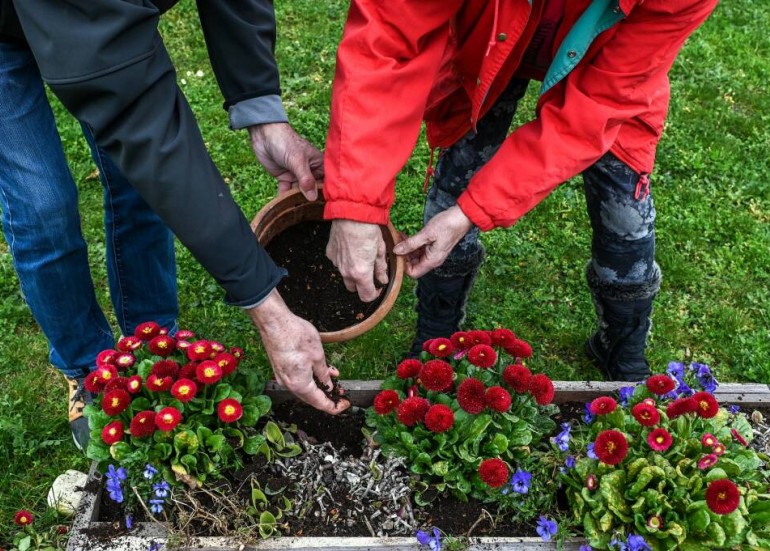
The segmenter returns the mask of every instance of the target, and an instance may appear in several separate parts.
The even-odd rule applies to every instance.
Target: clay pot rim
[[[380,291],[386,294],[379,306],[366,318],[359,323],[336,331],[324,332],[319,332],[322,343],[331,343],[347,341],[366,333],[384,319],[396,302],[402,284],[405,271],[405,262],[403,257],[396,255],[392,252],[392,247],[402,239],[401,235],[389,221],[387,225],[380,227],[388,230],[384,234],[389,260],[389,283]],[[283,205],[288,204],[290,209],[296,209],[311,202],[305,200],[300,190],[295,188],[269,201],[257,214],[251,222],[251,228],[259,241],[259,235],[257,231],[263,224],[263,220],[272,212]],[[322,195],[323,186],[318,186],[318,197],[316,201],[321,204],[325,202]],[[271,223],[267,223],[262,230],[267,229]]]

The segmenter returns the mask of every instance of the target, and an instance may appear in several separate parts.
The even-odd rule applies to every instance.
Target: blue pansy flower
[[[530,486],[531,478],[531,473],[517,469],[512,478],[510,483],[513,491],[519,494],[527,494]]]
[[[588,444],[586,454],[587,452],[587,457],[591,459],[598,459],[598,457],[595,452],[594,450],[595,444],[596,443],[592,442]]]
[[[143,475],[146,479],[150,480],[159,472],[150,464],[146,464],[145,468],[143,472]]]
[[[652,551],[651,547],[641,535],[631,534],[628,538],[627,543],[627,547],[628,551]]]
[[[628,403],[634,392],[635,387],[631,386],[626,386],[619,389],[619,399],[621,407],[627,407]]]
[[[553,443],[557,446],[559,450],[563,451],[567,451],[569,449],[569,445],[570,433],[571,427],[569,423],[561,423],[562,431],[555,437],[551,439]]]
[[[552,537],[556,535],[558,530],[557,522],[551,520],[544,516],[540,516],[537,524],[536,531],[544,541],[551,541]]]
[[[586,402],[588,403],[585,403],[585,412],[583,416],[583,421],[587,424],[591,424],[596,416],[590,411],[590,402]]]
[[[418,541],[421,545],[428,545],[432,551],[441,551],[441,546],[440,533],[438,529],[434,527],[432,537],[429,533],[419,530],[416,534]]]

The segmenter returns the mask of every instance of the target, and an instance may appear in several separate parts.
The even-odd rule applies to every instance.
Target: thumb
[[[312,201],[316,200],[317,196],[316,184],[316,180],[309,167],[307,155],[300,153],[287,160],[288,168],[293,174],[298,184],[300,189],[307,200]]]
[[[378,249],[377,256],[375,260],[374,271],[374,275],[376,279],[380,284],[385,285],[389,282],[386,254],[386,244],[381,240],[378,245]]]
[[[420,248],[430,244],[433,240],[422,230],[413,236],[406,239],[397,244],[394,248],[394,253],[403,256],[413,252]]]

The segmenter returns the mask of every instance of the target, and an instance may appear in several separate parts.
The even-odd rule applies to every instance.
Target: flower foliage
[[[524,475],[519,474],[514,486],[512,475],[538,444],[549,445],[545,438],[556,426],[550,417],[556,407],[547,405],[553,400],[553,384],[544,374],[533,374],[523,364],[524,358],[531,356],[531,347],[506,328],[490,331],[457,332],[449,338],[425,342],[420,359],[405,360],[397,366],[396,375],[383,380],[382,390],[367,413],[367,423],[376,429],[375,437],[387,454],[403,456],[413,472],[422,475],[423,480],[440,490],[448,490],[463,501],[471,497],[484,500],[511,499],[529,485],[522,482]]]
[[[272,408],[270,399],[262,394],[263,381],[254,369],[238,369],[243,357],[241,349],[225,350],[221,344],[195,338],[190,331],[180,331],[174,338],[151,322],[139,325],[134,336],[123,337],[113,350],[104,351],[99,356],[100,363],[89,377],[89,386],[101,394],[84,412],[88,418],[91,435],[87,456],[105,466],[111,463],[106,475],[107,491],[118,501],[134,499],[134,493],[126,490],[143,481],[149,464],[157,474],[153,480],[154,488],[147,487],[152,512],[160,511],[170,487],[183,481],[188,485],[197,485],[229,468],[239,466],[241,454],[270,454],[264,431],[257,429],[258,422]]]
[[[744,414],[722,408],[713,394],[717,387],[717,381],[706,365],[671,363],[667,374],[654,375],[644,382],[622,390],[618,408],[610,407],[612,398],[599,398],[591,403],[589,421],[576,430],[568,453],[576,458],[574,469],[565,469],[562,474],[575,521],[579,524],[594,549],[699,549],[767,547],[770,542],[770,502],[767,494],[770,481],[763,467],[765,458],[743,444],[752,440],[751,427]]]

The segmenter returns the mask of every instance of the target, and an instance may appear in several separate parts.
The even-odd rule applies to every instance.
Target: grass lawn
[[[652,183],[658,212],[658,259],[665,277],[656,306],[648,356],[655,370],[664,370],[670,360],[690,359],[710,364],[721,380],[770,382],[770,160],[770,96],[765,92],[770,73],[765,52],[770,51],[770,4],[764,0],[723,0],[710,20],[689,41],[671,73],[673,97]],[[592,330],[595,317],[582,274],[591,242],[579,177],[562,186],[512,229],[483,235],[489,256],[472,295],[466,327],[507,326],[534,345],[533,366],[557,379],[594,379],[600,376],[582,356],[582,343]],[[66,419],[65,389],[62,378],[47,364],[47,344],[23,302],[5,241],[0,241],[0,471],[0,547],[8,546],[13,512],[23,506],[42,516],[41,527],[60,521],[45,509],[45,494],[54,477],[68,468],[87,469],[87,461],[72,447]],[[254,160],[245,133],[230,132],[191,2],[185,2],[165,16],[162,29],[177,67],[180,84],[192,104],[210,151],[249,218],[274,194],[275,185]],[[279,28],[278,56],[286,105],[295,128],[319,146],[324,143],[335,51],[346,11],[346,2],[298,0],[277,5]],[[202,335],[245,348],[254,367],[269,369],[254,331],[243,313],[222,303],[222,291],[181,246],[178,250],[181,325]],[[407,280],[394,310],[378,328],[353,342],[327,346],[327,356],[346,378],[378,378],[392,369],[411,341],[414,321],[412,283]],[[76,123],[58,107],[61,134],[81,195],[84,233],[89,244],[98,297],[108,311],[100,185],[91,175],[94,168]],[[429,153],[422,142],[399,178],[392,218],[397,228],[412,234],[421,225],[422,183]],[[532,115],[537,87],[532,86],[516,120],[523,122]]]

